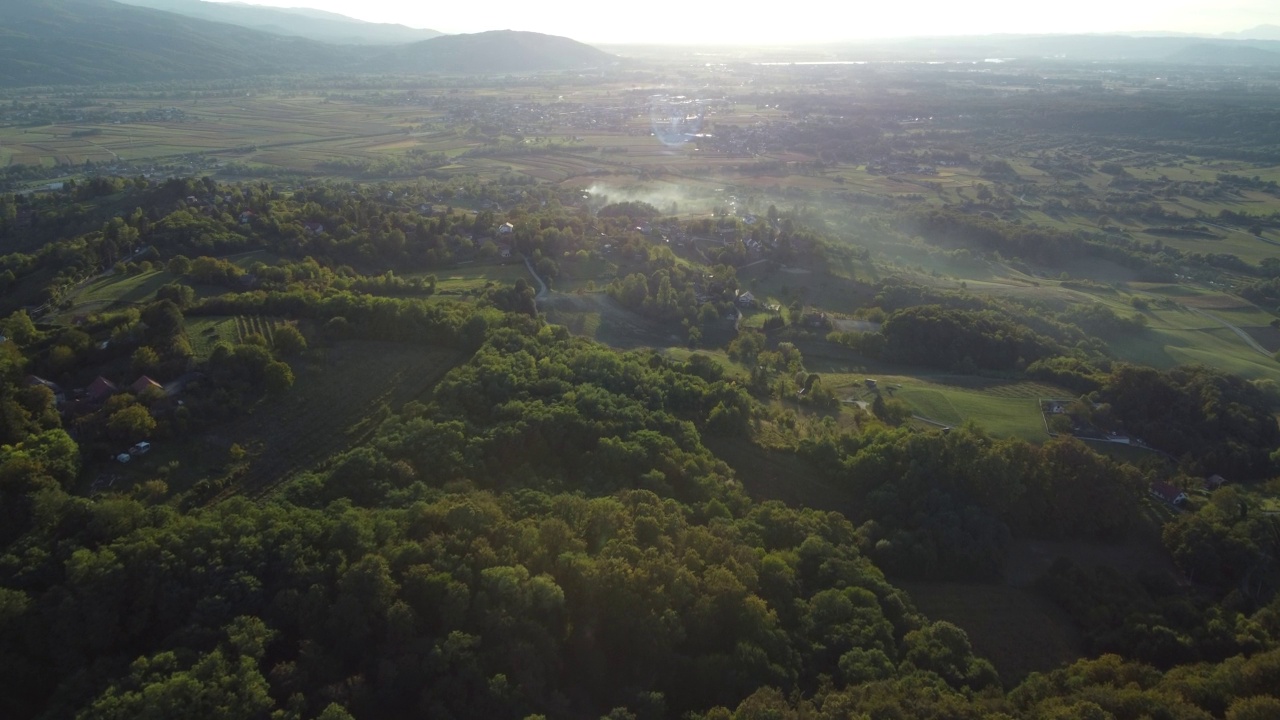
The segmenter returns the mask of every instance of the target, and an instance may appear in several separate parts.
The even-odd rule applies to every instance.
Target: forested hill
[[[0,86],[9,86],[162,81],[180,79],[204,79],[323,70],[335,67],[346,58],[345,49],[299,38],[288,38],[252,30],[104,0],[25,0],[5,3],[0,34]]]
[[[605,66],[615,63],[616,57],[590,46],[568,38],[537,33],[506,30],[470,34],[442,36],[397,49],[367,63],[362,69],[371,72],[412,73],[419,72],[481,73],[498,72],[524,72],[581,69]]]
[[[232,2],[210,2],[206,0],[122,0],[125,4],[151,8],[195,18],[231,24],[270,33],[341,44],[376,44],[386,45],[416,42],[441,35],[435,30],[413,28],[396,24],[367,22],[337,14],[305,8],[275,8]]]
[[[902,399],[877,397],[867,410],[838,411],[834,373],[808,371],[798,345],[745,330],[720,354],[612,349],[545,321],[524,273],[460,292],[429,273],[501,259],[460,241],[498,225],[499,215],[425,206],[429,197],[515,198],[513,239],[554,282],[599,235],[621,235],[648,206],[622,203],[590,217],[571,188],[459,177],[376,187],[319,183],[284,193],[269,184],[133,177],[70,182],[50,193],[0,196],[0,239],[48,240],[37,250],[0,255],[0,306],[40,301],[59,308],[50,315],[0,311],[0,604],[0,719],[312,720],[458,718],[1065,720],[1071,718],[1200,720],[1280,717],[1280,516],[1260,510],[1247,478],[1273,479],[1280,438],[1261,386],[1202,368],[1159,370],[1107,364],[1083,335],[1137,332],[1108,311],[1034,319],[965,294],[884,282],[874,296],[884,327],[844,339],[913,364],[932,360],[909,345],[912,337],[981,365],[1001,365],[1008,343],[1045,356],[1025,374],[1091,392],[1065,406],[1063,436],[1038,444],[961,425],[944,432],[910,426]],[[1180,576],[1061,560],[1035,575],[1034,591],[1079,629],[1085,660],[1023,677],[982,658],[960,625],[926,616],[891,580],[996,580],[1019,542],[1111,544],[1147,533],[1152,511],[1164,516],[1159,540]],[[607,294],[648,317],[705,316],[710,331],[738,301],[734,267],[710,267],[725,283],[697,301],[672,251],[634,232],[615,251],[627,265]],[[1211,465],[1234,479],[1181,512],[1146,502],[1159,466],[1113,461],[1066,434],[1080,423],[1112,428],[1112,422],[1185,456],[1168,477],[1192,495]],[[754,499],[745,492],[747,462],[769,466],[775,485],[815,483],[860,517]],[[433,353],[451,360],[434,381],[411,365],[380,378],[378,368]],[[821,237],[784,212],[782,243],[794,254]],[[1041,624],[1009,622],[1020,644],[1042,643]],[[117,288],[113,305],[78,294],[95,285]],[[710,219],[695,219],[681,229],[710,235]]]

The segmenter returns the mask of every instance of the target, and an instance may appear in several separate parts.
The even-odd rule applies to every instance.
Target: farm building
[[[1217,489],[1227,483],[1226,479],[1220,475],[1214,474],[1205,479],[1204,484],[1204,489],[1212,491]]]
[[[742,306],[752,306],[755,302],[755,296],[749,291],[740,294],[737,299],[738,304]]]

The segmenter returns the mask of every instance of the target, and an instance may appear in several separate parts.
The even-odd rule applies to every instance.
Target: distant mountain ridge
[[[205,0],[116,0],[125,4],[165,11],[189,17],[226,23],[273,34],[306,38],[322,42],[341,44],[376,45],[406,44],[441,36],[440,31],[412,28],[404,25],[367,22],[342,15],[308,8],[276,8],[236,2],[209,2]]]
[[[1251,46],[1225,46],[1214,44],[1197,44],[1179,51],[1168,58],[1170,61],[1194,64],[1222,66],[1280,66],[1280,53]]]
[[[565,37],[529,32],[502,30],[470,34],[446,35],[395,49],[372,59],[360,67],[361,71],[379,73],[408,73],[431,72],[456,73],[508,73],[588,69],[614,65],[620,58],[588,45]]]
[[[1273,40],[1280,41],[1280,26],[1276,25],[1268,24],[1266,25],[1260,25],[1235,33],[1223,33],[1221,37],[1230,38],[1260,40]]]
[[[416,74],[428,72],[474,74],[575,70],[612,65],[619,59],[595,48],[563,37],[511,31],[441,36],[414,43],[388,47],[328,44],[300,37],[288,37],[109,0],[22,0],[6,7],[0,27],[0,86],[17,86],[147,82],[215,79],[297,73],[302,74],[337,72]]]
[[[937,37],[833,44],[825,47],[837,59],[914,59],[952,61],[981,60],[987,58],[1058,58],[1076,61],[1181,62],[1181,54],[1192,48],[1215,48],[1239,58],[1250,56],[1264,61],[1268,55],[1247,52],[1250,48],[1267,52],[1280,52],[1280,42],[1262,39],[1236,39],[1175,35],[1139,36],[1104,34],[1004,35]],[[1190,53],[1201,58],[1204,49]]]

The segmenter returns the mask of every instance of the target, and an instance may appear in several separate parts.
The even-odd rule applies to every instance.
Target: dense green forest
[[[651,205],[619,202],[597,216],[571,191],[469,178],[382,187],[318,184],[288,194],[268,184],[225,185],[210,180],[102,180],[39,196],[6,196],[12,219],[0,232],[21,248],[0,258],[6,290],[0,347],[0,713],[13,718],[1274,718],[1280,707],[1280,599],[1277,599],[1278,518],[1253,504],[1253,491],[1275,476],[1280,434],[1262,384],[1200,366],[1153,370],[1114,359],[1106,337],[1142,332],[1142,322],[1104,306],[1060,308],[896,279],[849,282],[879,329],[835,331],[801,301],[733,334],[724,347],[677,354],[650,348],[621,351],[549,323],[531,282],[484,280],[465,286],[447,281],[459,262],[524,273],[522,258],[505,265],[499,243],[527,261],[553,284],[606,262],[613,277],[591,293],[631,321],[678,329],[677,344],[730,330],[743,296],[735,256],[758,229],[736,218],[664,219]],[[1020,542],[1115,543],[1148,529],[1152,481],[1171,481],[1187,491],[1220,472],[1233,480],[1161,526],[1163,550],[1176,572],[1143,575],[1061,559],[1035,580],[1033,590],[1082,630],[1084,659],[1052,671],[1005,677],[949,622],[927,617],[894,580],[992,582]],[[809,355],[841,353],[977,376],[1058,382],[1080,396],[1070,401],[1066,430],[1087,425],[1139,435],[1170,460],[1143,465],[1096,453],[1065,430],[1041,443],[994,435],[975,423],[930,430],[910,423],[899,399],[877,393],[866,409],[842,408]],[[374,397],[355,436],[341,428],[318,462],[251,484],[256,476],[236,468],[248,451],[236,444],[196,483],[181,479],[182,462],[210,454],[207,437],[298,400],[341,352],[446,351],[462,359],[419,394],[396,403]],[[850,508],[846,513],[756,499],[747,491],[741,460],[710,449],[743,442],[796,474],[777,483],[817,482]],[[761,261],[818,263],[850,252],[798,209],[773,213]],[[180,448],[165,470],[107,489],[90,484],[115,465],[121,448],[148,438]],[[83,308],[83,289],[105,280],[153,289]],[[208,341],[199,330],[227,318],[274,318],[275,324]],[[503,213],[451,205],[466,198],[519,198]],[[75,396],[108,376],[128,389],[100,401]],[[724,240],[706,249],[684,240],[715,235]]]

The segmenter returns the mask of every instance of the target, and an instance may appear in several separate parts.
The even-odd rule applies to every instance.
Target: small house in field
[[[143,375],[136,380],[129,388],[130,392],[136,395],[141,395],[146,391],[150,389],[155,389],[164,392],[163,386],[159,383],[145,375]]]
[[[756,299],[751,292],[747,291],[740,294],[737,299],[737,303],[741,306],[748,307],[753,305]]]
[[[1151,484],[1149,492],[1154,497],[1172,506],[1178,506],[1188,502],[1188,496],[1179,488],[1167,482],[1161,481],[1157,481]]]
[[[92,402],[100,402],[119,391],[119,389],[114,383],[99,375],[86,389],[85,397]]]
[[[1204,489],[1211,491],[1218,489],[1227,483],[1226,479],[1220,475],[1214,474],[1205,479],[1204,484]]]
[[[511,235],[514,231],[514,227],[512,223],[506,222],[498,227],[497,232],[500,235]]]

